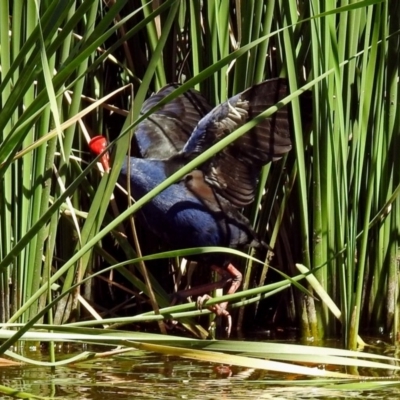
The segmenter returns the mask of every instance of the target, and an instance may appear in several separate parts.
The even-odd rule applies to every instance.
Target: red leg
[[[215,271],[221,276],[221,280],[216,283],[224,282],[224,286],[228,282],[232,282],[226,294],[232,294],[236,292],[240,285],[242,281],[242,274],[230,263],[227,268],[222,268],[214,265],[212,268]],[[230,335],[232,324],[232,319],[230,314],[227,309],[228,302],[222,302],[224,303],[214,305],[207,307],[210,311],[214,312],[218,316],[224,316],[227,320],[227,327],[226,329],[228,338]],[[203,306],[203,303],[207,300],[211,298],[207,293],[197,299],[197,305],[200,310]]]

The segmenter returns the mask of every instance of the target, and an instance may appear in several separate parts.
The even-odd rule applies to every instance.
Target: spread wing
[[[143,158],[151,158],[162,159],[171,157],[180,151],[184,146],[200,119],[210,111],[211,107],[200,93],[193,89],[190,90],[164,105],[145,120],[138,125],[135,135],[140,153]],[[144,102],[141,110],[141,114],[146,113],[160,101],[168,95],[180,85],[176,84],[169,84],[161,89]]]
[[[279,159],[292,148],[290,136],[290,119],[288,106],[285,106],[268,118],[264,120],[226,148],[201,167],[205,175],[206,181],[235,206],[242,207],[252,202],[261,167],[271,161]],[[189,160],[203,152],[221,139],[278,102],[287,95],[287,84],[285,79],[278,78],[262,82],[233,97],[226,102],[216,107],[204,117],[200,121],[183,149],[181,154]]]

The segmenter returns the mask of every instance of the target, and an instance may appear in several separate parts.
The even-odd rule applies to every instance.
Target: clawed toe
[[[226,331],[227,337],[229,337],[231,332],[232,324],[232,318],[228,310],[227,309],[227,304],[229,303],[223,303],[221,304],[215,304],[210,306],[206,306],[208,310],[209,310],[215,314],[215,315],[220,316],[225,318],[227,322]],[[204,302],[205,302],[210,299],[212,299],[212,297],[207,294],[198,297],[196,303],[199,310],[203,309]]]
[[[223,268],[213,264],[211,268],[221,276],[221,280],[196,287],[180,291],[174,294],[172,301],[172,304],[176,304],[177,300],[182,300],[190,296],[199,296],[196,301],[197,307],[200,311],[204,308],[204,304],[211,298],[208,294],[203,294],[217,289],[225,288],[228,284],[229,286],[225,294],[234,294],[242,282],[242,274],[231,264],[230,264]],[[227,310],[228,302],[224,302],[220,304],[209,305],[205,304],[206,308],[218,316],[221,316],[225,318],[227,322],[226,333],[228,338],[230,336],[232,324],[232,318]]]
[[[207,294],[205,294],[205,295],[197,297],[196,303],[197,307],[200,311],[203,309],[203,304],[208,300],[212,298],[212,297]],[[211,306],[207,309],[210,309],[210,311],[214,311],[211,309],[215,306]]]

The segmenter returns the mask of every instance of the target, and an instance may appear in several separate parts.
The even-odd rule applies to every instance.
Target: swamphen
[[[270,117],[264,120],[222,151],[178,182],[170,186],[141,208],[145,222],[152,231],[166,242],[171,249],[180,249],[207,246],[219,246],[241,249],[263,245],[247,220],[238,209],[252,202],[261,167],[271,161],[279,159],[291,149],[289,111],[286,105]],[[130,176],[130,189],[134,199],[139,199],[184,165],[240,126],[252,119],[287,95],[286,80],[278,78],[263,82],[248,89],[212,109],[198,92],[191,90],[163,106],[138,125],[135,135],[142,158],[126,157],[119,176],[125,181]],[[186,296],[203,294],[213,288],[228,286],[227,293],[232,295],[240,285],[243,276],[230,262],[229,256],[224,253],[209,253],[190,257],[207,264],[222,276],[219,282],[190,289],[179,293]],[[141,113],[146,112],[172,91],[177,85],[167,85],[144,103]],[[214,312],[227,318],[227,331],[228,337],[231,329],[231,318],[227,309],[227,302],[209,308]],[[104,138],[99,136],[92,139],[90,146],[93,152],[99,154],[105,147]],[[206,295],[198,299],[199,306],[210,296]]]

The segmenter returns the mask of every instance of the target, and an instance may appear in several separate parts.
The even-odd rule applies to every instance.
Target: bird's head
[[[100,135],[99,135],[92,138],[89,143],[89,147],[92,153],[96,156],[97,156],[103,153],[104,154],[100,157],[100,161],[106,173],[110,171],[109,155],[109,152],[105,150],[109,144],[107,140],[104,136]]]

